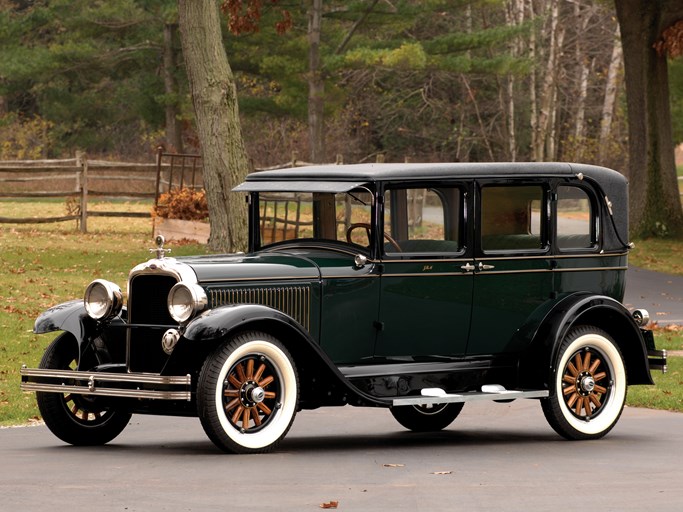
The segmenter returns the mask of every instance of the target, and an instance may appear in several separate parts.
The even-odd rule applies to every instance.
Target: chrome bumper
[[[47,392],[78,394],[84,395],[163,400],[191,400],[191,376],[164,376],[136,373],[124,373],[90,372],[66,370],[36,369],[22,367],[20,372],[21,378],[21,390]]]
[[[648,358],[649,366],[651,370],[661,370],[663,374],[667,372],[667,350],[648,350]]]

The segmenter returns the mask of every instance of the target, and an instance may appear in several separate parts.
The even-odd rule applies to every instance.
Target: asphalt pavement
[[[683,276],[675,276],[651,271],[631,266],[627,272],[624,304],[630,309],[644,308],[650,313],[651,321],[656,322],[660,325],[667,325],[674,324],[683,325]]]

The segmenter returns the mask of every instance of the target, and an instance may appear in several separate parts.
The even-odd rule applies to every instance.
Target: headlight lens
[[[120,287],[113,283],[105,280],[98,279],[90,283],[86,289],[84,297],[84,305],[87,312],[90,317],[96,320],[107,319],[118,315],[122,309],[123,301],[123,295]]]
[[[180,282],[173,286],[169,293],[167,302],[170,315],[177,322],[182,323],[188,320],[197,313],[203,310],[206,306],[208,302],[206,294],[202,287],[196,284],[187,284]]]

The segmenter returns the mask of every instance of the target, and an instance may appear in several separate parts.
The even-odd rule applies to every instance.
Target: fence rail
[[[90,160],[81,152],[71,159],[36,160],[32,161],[14,160],[0,162],[0,198],[56,198],[75,199],[74,212],[66,215],[47,217],[0,217],[0,223],[37,224],[78,220],[81,232],[87,232],[87,221],[89,217],[151,217],[151,213],[119,211],[93,211],[88,208],[88,199],[95,197],[152,199],[155,205],[161,193],[175,187],[181,188],[188,186],[199,188],[203,187],[202,172],[202,163],[200,155],[166,153],[159,149],[154,163],[137,163]]]

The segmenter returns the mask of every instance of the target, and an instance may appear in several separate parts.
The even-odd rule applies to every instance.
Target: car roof
[[[483,177],[529,177],[550,176],[567,177],[581,174],[591,177],[601,184],[624,180],[623,176],[615,171],[602,167],[584,164],[551,162],[547,163],[533,162],[519,162],[509,163],[498,162],[494,163],[375,163],[344,165],[318,165],[257,172],[247,175],[246,182],[279,181],[305,181],[310,180],[343,182],[341,181],[362,182],[417,180]]]

